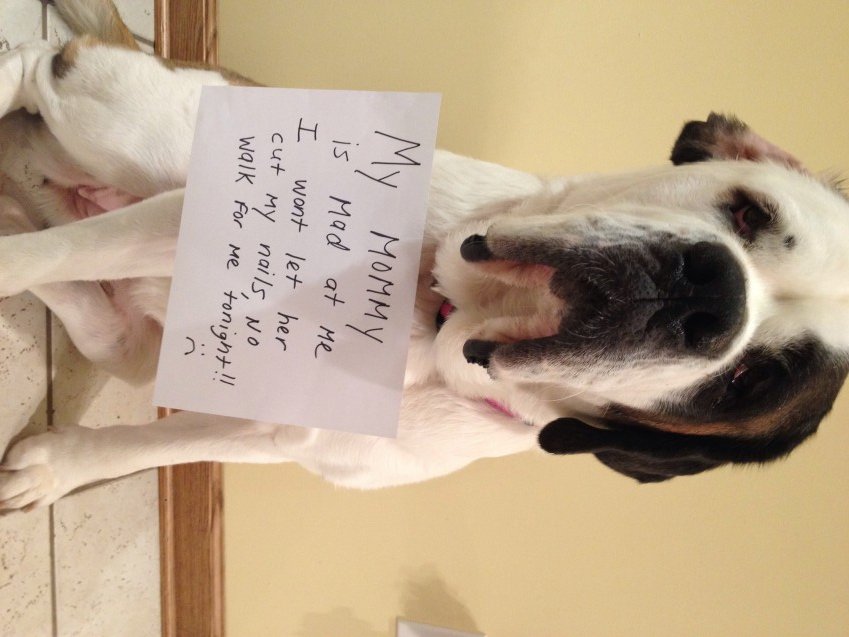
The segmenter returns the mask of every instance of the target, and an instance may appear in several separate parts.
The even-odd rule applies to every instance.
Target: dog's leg
[[[156,322],[143,316],[136,316],[119,311],[100,283],[85,281],[69,281],[35,286],[31,290],[63,323],[71,338],[84,356],[117,376],[129,381],[148,379],[153,373],[161,330]],[[37,230],[20,205],[13,199],[0,195],[0,235],[31,237]]]
[[[263,463],[284,461],[287,440],[293,433],[305,438],[311,430],[285,427],[188,412],[181,412],[155,422],[140,426],[114,426],[94,429],[76,426],[63,427],[21,440],[8,451],[0,469],[0,509],[11,509],[47,505],[74,489],[93,482],[119,477],[152,467],[206,460]]]
[[[130,382],[145,382],[154,375],[161,336],[161,326],[151,318],[120,311],[99,282],[75,281],[39,285],[31,290],[59,319],[76,347],[83,356],[111,374]]]
[[[465,401],[438,387],[406,392],[400,418],[405,427],[395,439],[256,422],[188,412],[182,412],[143,426],[114,426],[94,429],[72,426],[23,439],[10,449],[0,469],[0,510],[50,504],[68,492],[91,482],[114,478],[157,466],[203,461],[265,463],[293,461],[339,485],[356,488],[375,488],[420,481],[455,471],[478,458],[508,455],[534,447],[536,429],[498,413],[481,401]]]
[[[80,221],[35,232],[0,237],[0,296],[10,296],[38,285],[63,281],[91,281],[146,277],[162,277],[171,276],[184,192],[176,189],[130,206]]]

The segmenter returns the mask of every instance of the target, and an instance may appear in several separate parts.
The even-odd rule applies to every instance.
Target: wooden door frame
[[[162,637],[224,637],[222,465],[212,463],[199,463],[159,469],[161,592]],[[217,64],[217,0],[154,0],[155,52],[161,56],[184,61]],[[160,410],[160,417],[168,414],[167,410]]]

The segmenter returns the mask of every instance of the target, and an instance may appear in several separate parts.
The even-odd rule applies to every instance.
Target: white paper
[[[464,632],[436,626],[407,621],[399,618],[397,621],[396,632],[396,637],[485,637],[484,634]]]
[[[415,293],[439,106],[439,95],[230,87],[209,87],[202,92],[154,399],[161,406],[265,421],[388,436],[396,432]]]

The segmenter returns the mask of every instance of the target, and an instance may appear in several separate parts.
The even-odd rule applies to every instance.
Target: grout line
[[[53,637],[59,637],[58,630],[58,610],[56,576],[55,516],[54,504],[50,504],[48,513],[49,529],[50,578],[51,584],[51,611],[52,633]],[[47,371],[46,396],[46,417],[48,428],[52,429],[54,425],[53,380],[53,362],[52,314],[49,309],[45,308],[46,318],[46,367]]]
[[[50,504],[48,511],[48,532],[50,572],[51,616],[51,637],[59,637],[56,571],[55,522],[55,514],[54,505]],[[52,428],[54,412],[53,397],[53,350],[52,327],[52,315],[49,309],[45,307],[45,344],[46,354],[45,358],[46,372],[46,418],[48,428]],[[48,40],[48,0],[41,0],[42,10],[42,40]]]
[[[50,504],[49,509],[50,554],[51,599],[51,615],[52,637],[59,637],[58,628],[58,600],[56,581],[56,566],[55,541],[55,518],[54,505]]]
[[[154,45],[154,40],[138,34],[134,32],[131,32],[136,40],[141,43],[153,47]]]

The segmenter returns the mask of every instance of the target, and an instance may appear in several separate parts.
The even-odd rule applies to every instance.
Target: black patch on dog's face
[[[656,482],[680,475],[689,475],[729,463],[763,463],[783,457],[816,431],[820,422],[829,411],[846,377],[849,367],[846,357],[838,356],[813,339],[807,339],[777,352],[755,348],[724,374],[697,387],[689,398],[663,404],[651,413],[614,405],[606,410],[603,422],[606,428],[591,427],[576,419],[560,419],[549,424],[540,432],[539,443],[545,451],[563,454],[591,452],[604,464],[641,482]]]
[[[686,421],[692,423],[706,423],[719,421],[740,423],[766,417],[773,421],[767,429],[792,430],[797,428],[794,423],[824,416],[833,402],[847,375],[847,362],[845,357],[837,356],[816,339],[808,338],[774,352],[766,348],[752,348],[722,374],[715,376],[696,388],[690,397],[678,403],[666,404],[660,408],[660,418]]]
[[[705,121],[689,121],[683,128],[673,147],[670,158],[674,165],[679,165],[710,160],[716,156],[716,146],[719,139],[736,137],[746,132],[749,128],[737,118],[711,113]]]

